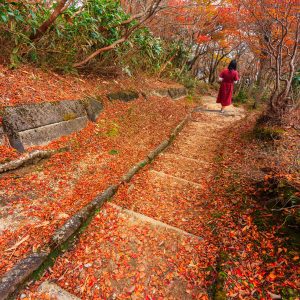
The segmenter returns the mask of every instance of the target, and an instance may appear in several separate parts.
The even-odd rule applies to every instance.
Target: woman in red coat
[[[229,65],[228,68],[222,71],[219,77],[219,80],[221,83],[217,100],[217,103],[220,103],[222,107],[221,109],[221,113],[224,113],[225,107],[231,105],[232,101],[233,90],[234,84],[235,83],[239,80],[238,72],[236,71],[237,67],[237,64],[235,60],[232,60]]]

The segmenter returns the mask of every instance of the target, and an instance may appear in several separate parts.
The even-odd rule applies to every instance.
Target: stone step
[[[206,161],[210,162],[214,159],[215,155],[215,151],[214,151],[217,147],[217,145],[215,141],[211,141],[210,143],[201,142],[203,143],[198,142],[198,144],[196,138],[194,138],[194,143],[192,143],[192,139],[188,142],[183,143],[177,142],[168,150],[168,153],[181,156],[188,157],[191,159]]]
[[[167,153],[160,155],[158,160],[153,163],[153,167],[156,171],[160,171],[166,174],[171,175],[189,181],[197,183],[202,183],[203,178],[207,178],[208,171],[212,167],[211,164],[205,161],[191,158],[187,158],[187,157],[170,153]]]
[[[118,210],[125,216],[129,217],[129,221],[133,222],[131,224],[136,223],[140,221],[143,222],[148,223],[155,227],[158,227],[177,232],[177,233],[195,238],[200,240],[203,239],[203,238],[190,233],[183,230],[160,221],[154,219],[147,216],[143,214],[138,213],[134,211],[126,209],[113,203],[109,203],[107,204]]]
[[[88,226],[75,247],[71,252],[66,252],[63,257],[59,257],[54,266],[50,275],[60,287],[60,291],[67,288],[83,299],[136,299],[155,298],[192,300],[196,297],[207,297],[207,274],[209,266],[214,263],[215,259],[211,252],[212,248],[210,244],[201,239],[178,230],[127,210],[123,210],[107,203]],[[66,300],[69,298],[57,298]]]
[[[172,182],[172,184],[176,182],[176,186],[178,184],[183,185],[192,186],[198,189],[202,189],[202,185],[200,183],[185,179],[181,177],[176,176],[152,169],[150,172],[157,176],[161,177],[164,181],[168,180]]]

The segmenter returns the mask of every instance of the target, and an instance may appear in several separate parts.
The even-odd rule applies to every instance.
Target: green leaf
[[[111,155],[115,155],[119,154],[119,151],[114,149],[113,149],[109,151],[110,156]]]
[[[1,14],[1,18],[6,24],[8,22],[8,18],[7,15],[6,15],[2,13]]]

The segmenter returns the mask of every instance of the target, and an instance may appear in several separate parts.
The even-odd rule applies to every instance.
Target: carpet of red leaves
[[[188,238],[183,238],[177,249],[164,252],[159,260],[161,240],[171,245],[169,241],[179,238],[175,235],[154,231],[143,225],[126,224],[127,220],[117,218],[115,210],[108,206],[95,218],[72,251],[59,258],[56,265],[46,273],[45,278],[56,279],[62,287],[87,299],[114,299],[113,291],[118,282],[128,286],[128,290],[120,290],[120,299],[140,299],[172,299],[170,293],[175,276],[194,284],[183,287],[184,293],[181,299],[189,295],[190,299],[206,299],[210,296],[226,297],[230,299],[276,299],[277,295],[288,295],[283,299],[298,299],[296,292],[299,287],[299,256],[289,243],[289,237],[281,234],[282,223],[273,223],[271,212],[255,199],[255,191],[253,183],[264,176],[260,168],[274,163],[267,152],[262,152],[258,142],[244,137],[252,130],[255,120],[250,118],[237,123],[226,130],[214,131],[215,142],[211,144],[201,137],[193,159],[198,159],[202,144],[208,146],[207,159],[210,164],[208,169],[201,169],[191,161],[190,166],[195,172],[189,172],[184,179],[193,181],[202,188],[170,186],[168,182],[151,177],[150,169],[154,168],[159,171],[162,166],[159,160],[135,177],[132,182],[120,189],[115,199],[116,203],[147,215],[202,237],[204,241],[193,242]],[[148,100],[143,99],[130,103],[105,103],[106,108],[96,124],[91,123],[81,132],[59,140],[46,147],[52,150],[68,146],[68,151],[55,154],[51,159],[36,166],[0,176],[1,193],[0,200],[3,205],[1,217],[6,218],[12,215],[20,220],[14,228],[4,230],[0,237],[0,250],[2,254],[0,261],[1,274],[10,269],[14,263],[31,251],[43,248],[53,231],[68,218],[110,184],[115,182],[124,173],[158,144],[183,117],[187,113],[184,100],[178,102],[154,97]],[[151,276],[145,272],[145,261],[150,262],[153,257],[160,269],[153,269],[153,282],[145,283],[144,278]],[[25,92],[6,97],[13,100],[10,104],[20,103],[22,96],[30,94]],[[224,281],[220,290],[214,291],[214,283],[221,275]],[[169,173],[179,175],[180,171],[167,162]],[[167,151],[173,155],[181,144],[182,140]],[[118,263],[115,267],[108,264],[113,254]],[[187,127],[182,134],[182,139],[195,128]],[[33,286],[31,299],[36,299],[34,289],[40,282]],[[204,136],[209,134],[208,127],[204,127]],[[205,179],[195,176],[200,173],[205,174]],[[94,268],[88,267],[91,261],[95,262]],[[104,245],[99,253],[99,243]],[[168,197],[163,196],[164,192],[170,193]],[[150,290],[144,289],[147,283]],[[110,247],[114,247],[115,251],[110,251]]]
[[[59,258],[52,271],[47,273],[43,279],[55,279],[59,285],[81,297],[88,299],[110,299],[116,293],[120,299],[206,299],[210,298],[223,299],[275,299],[281,295],[282,299],[298,299],[297,292],[299,285],[299,257],[294,248],[289,246],[289,236],[281,235],[280,230],[283,224],[272,222],[272,213],[254,198],[253,179],[257,180],[262,174],[258,174],[262,163],[257,161],[261,146],[255,140],[245,138],[252,130],[255,119],[247,119],[229,128],[226,137],[220,138],[213,165],[208,170],[204,170],[207,184],[198,177],[198,182],[203,184],[200,191],[190,186],[171,186],[166,179],[161,182],[153,181],[151,169],[159,169],[163,164],[172,171],[172,166],[164,164],[166,155],[176,151],[192,128],[188,126],[172,147],[151,166],[136,176],[133,181],[120,190],[114,201],[124,206],[203,237],[204,241],[198,244],[188,243],[191,248],[189,252],[185,241],[182,247],[170,253],[164,252],[162,259],[165,263],[156,259],[160,250],[158,241],[166,241],[166,250],[170,244],[167,233],[152,232],[146,225],[129,226],[107,205],[87,229],[74,250]],[[195,283],[185,287],[185,294],[170,294],[170,289],[178,277],[178,273],[173,273],[173,264],[183,272],[179,274],[186,281]],[[140,240],[138,251],[130,246],[136,239]],[[152,269],[146,264],[161,265],[160,270]],[[144,279],[150,276],[153,280],[149,287]],[[110,267],[102,261],[111,261],[118,264]],[[92,263],[94,267],[87,269],[83,265]],[[193,263],[189,262],[188,257],[193,257]],[[222,285],[217,284],[222,277]],[[198,272],[192,271],[195,265]],[[195,168],[195,173],[199,172],[199,168]],[[31,298],[35,299],[34,291]],[[206,175],[212,173],[212,178]],[[260,226],[262,221],[266,226]]]
[[[284,162],[279,152],[280,145],[268,146],[253,137],[252,132],[256,120],[255,115],[250,115],[250,117],[243,121],[228,132],[223,140],[223,147],[219,154],[220,160],[216,179],[212,186],[213,193],[218,195],[217,202],[220,214],[215,220],[214,224],[220,242],[222,254],[221,265],[222,274],[225,278],[224,291],[230,299],[280,299],[299,299],[299,292],[300,283],[298,275],[300,271],[299,254],[296,247],[291,241],[291,237],[282,232],[284,220],[274,218],[271,210],[265,207],[263,202],[256,198],[256,182],[263,181],[266,176],[262,169],[279,166],[278,161],[281,161],[279,170],[288,172],[288,168],[283,168]],[[295,158],[297,146],[293,145],[293,141],[289,140],[288,145],[295,150],[291,154],[290,158]],[[295,173],[290,175],[294,177]]]
[[[175,102],[167,98],[152,97],[148,100],[140,99],[130,103],[123,103],[118,101],[105,103],[105,109],[96,123],[91,123],[82,131],[60,139],[42,148],[47,149],[59,149],[67,146],[69,150],[55,154],[50,159],[35,166],[4,174],[0,178],[0,200],[2,205],[1,218],[8,224],[1,233],[0,240],[0,250],[2,254],[0,261],[0,273],[2,274],[11,268],[17,261],[28,253],[42,248],[48,241],[51,234],[70,216],[100,193],[111,184],[116,183],[125,172],[133,165],[145,157],[147,153],[157,146],[186,115],[185,100]]]
[[[72,100],[81,99],[87,96],[92,95],[100,96],[110,92],[116,91],[122,89],[132,89],[142,91],[147,89],[158,88],[176,84],[169,80],[159,80],[140,74],[138,82],[135,78],[126,77],[108,78],[102,78],[98,76],[90,75],[75,75],[58,74],[49,70],[44,70],[26,65],[21,66],[17,69],[8,69],[6,66],[0,65],[0,88],[1,92],[0,99],[0,108],[4,106],[10,106],[48,101]]]
[[[52,270],[43,279],[54,280],[63,288],[83,299],[155,299],[159,300],[166,299],[208,299],[207,287],[212,284],[212,278],[207,278],[210,273],[209,267],[214,264],[214,257],[209,254],[215,248],[207,241],[183,235],[173,231],[151,226],[144,222],[131,220],[128,215],[120,215],[116,209],[106,204],[89,226],[87,231],[81,237],[74,250],[59,258]]]

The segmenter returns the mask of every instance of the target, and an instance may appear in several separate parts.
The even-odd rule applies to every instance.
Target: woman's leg
[[[226,107],[227,106],[223,106],[222,104],[221,111],[222,112],[224,112]]]

